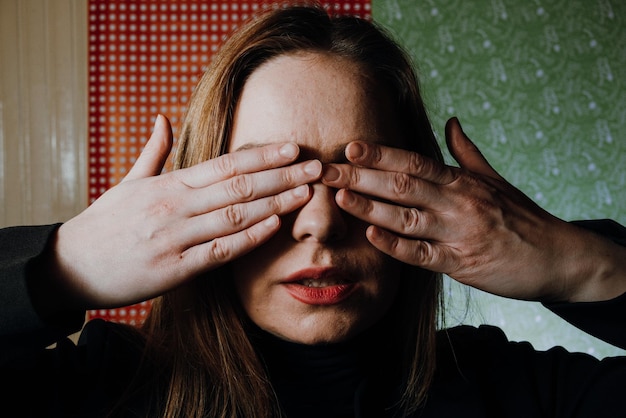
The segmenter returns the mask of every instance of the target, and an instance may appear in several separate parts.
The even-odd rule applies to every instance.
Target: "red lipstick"
[[[282,282],[289,294],[297,300],[303,303],[313,305],[331,305],[336,304],[348,298],[357,287],[357,283],[349,279],[336,268],[309,268],[298,271],[290,276]]]

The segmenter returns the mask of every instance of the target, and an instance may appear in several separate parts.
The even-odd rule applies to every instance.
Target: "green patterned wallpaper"
[[[458,116],[465,130],[501,174],[549,211],[566,220],[578,219],[611,218],[626,224],[626,139],[622,133],[626,126],[626,2],[622,0],[446,0],[373,0],[373,18],[387,28],[413,56],[420,75],[425,98],[437,134],[442,139],[444,122],[452,115]],[[454,284],[448,283],[448,292],[453,302],[448,310],[448,324],[487,322],[502,327],[511,340],[529,340],[540,350],[558,344],[572,350],[588,352],[599,357],[626,353],[580,332],[537,304],[508,301],[471,290],[469,310],[466,305],[467,292]]]

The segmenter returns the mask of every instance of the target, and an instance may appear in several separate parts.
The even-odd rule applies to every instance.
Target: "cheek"
[[[288,238],[284,226],[278,233],[267,242],[232,262],[231,267],[232,274],[239,292],[245,289],[249,293],[252,288],[260,286],[259,282],[264,277],[276,276],[281,273],[276,269],[281,265],[286,265],[289,257],[286,257]]]
[[[263,279],[264,275],[259,275],[254,268],[251,268],[252,264],[246,263],[241,263],[245,265],[239,268],[233,268],[233,278],[237,296],[245,311],[250,315],[252,310],[257,310],[261,305],[270,303],[270,296],[268,283]]]
[[[377,271],[372,268],[372,271],[376,271],[372,277],[371,282],[374,287],[370,293],[374,299],[375,306],[378,306],[380,310],[386,311],[395,300],[397,295],[400,283],[400,276],[402,269],[399,262],[389,259],[384,255],[385,259],[380,265],[380,270]]]
[[[245,312],[252,318],[256,316],[275,309],[279,303],[279,286],[276,282],[288,272],[294,270],[294,257],[288,257],[284,255],[284,249],[269,242],[233,262],[231,270],[237,296]]]
[[[251,303],[254,298],[255,291],[254,286],[254,281],[250,280],[246,277],[243,277],[239,275],[235,275],[234,282],[237,296],[245,310],[248,311]]]

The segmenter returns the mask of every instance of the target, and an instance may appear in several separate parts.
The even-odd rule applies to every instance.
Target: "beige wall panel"
[[[0,151],[0,226],[46,223],[66,220],[86,206],[87,66],[87,1],[57,0],[0,0]]]
[[[22,211],[21,204],[21,193],[19,185],[24,183],[20,167],[23,156],[21,152],[21,142],[14,139],[18,136],[23,136],[19,128],[19,96],[17,63],[18,52],[17,8],[18,2],[5,0],[0,3],[0,120],[0,144],[1,148],[0,169],[0,222],[6,224],[13,220],[20,220]]]

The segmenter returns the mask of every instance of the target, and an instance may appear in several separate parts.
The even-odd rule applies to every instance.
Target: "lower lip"
[[[290,295],[302,303],[313,305],[331,305],[339,303],[349,297],[356,288],[356,283],[350,283],[321,287],[310,287],[295,283],[285,283],[284,285]]]

